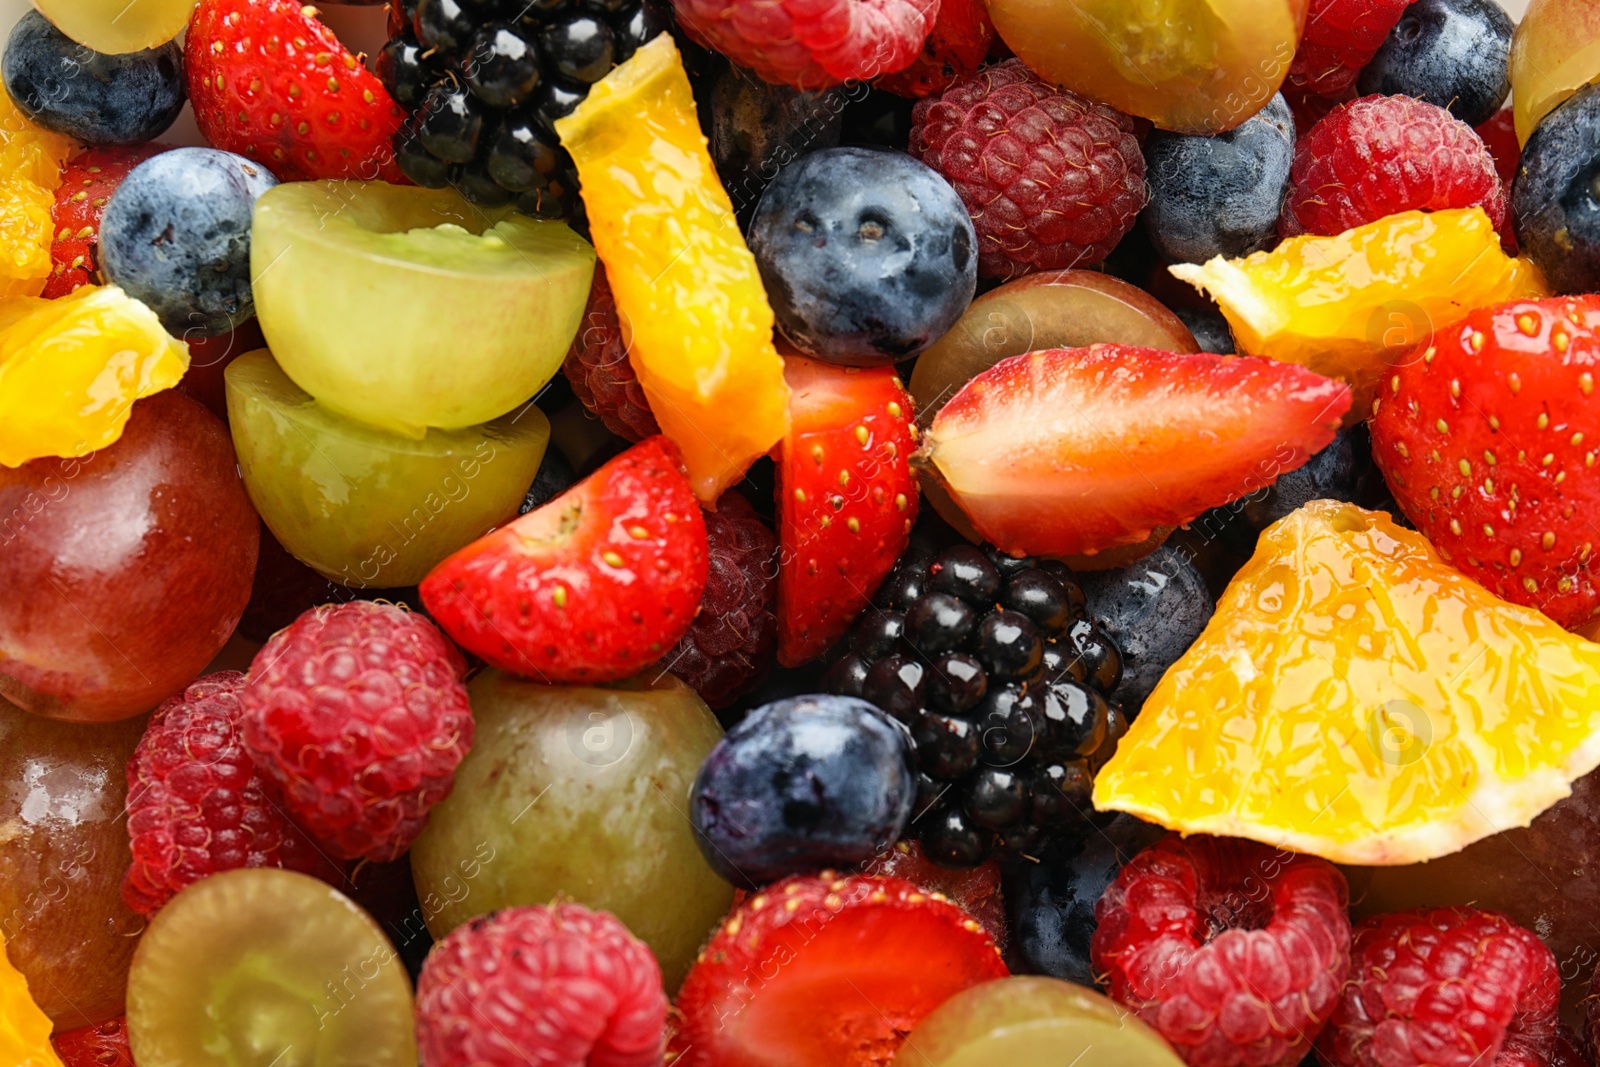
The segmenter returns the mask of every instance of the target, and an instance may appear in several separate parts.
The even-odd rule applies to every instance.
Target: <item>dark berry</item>
[[[841,657],[829,668],[822,681],[823,688],[828,692],[846,696],[863,697],[866,679],[871,666],[859,656],[852,653]]]
[[[978,769],[964,784],[964,806],[974,822],[981,826],[997,830],[1013,825],[1023,818],[1028,809],[1028,791],[1022,777],[1011,768],[988,766]]]
[[[378,54],[376,62],[377,73],[396,102],[404,108],[415,109],[423,103],[429,91],[444,75],[444,68],[432,57],[423,59],[426,48],[408,36],[397,36],[388,41]]]
[[[1118,704],[1110,704],[1107,711],[1105,737],[1101,744],[1089,758],[1090,769],[1095,773],[1114,755],[1120,741],[1127,733],[1130,723],[1124,709]]]
[[[442,188],[452,183],[458,174],[458,168],[434,155],[426,149],[418,136],[413,133],[397,137],[395,144],[396,163],[403,174],[417,185],[429,188]]]
[[[479,28],[480,21],[478,16],[465,0],[419,0],[414,19],[414,29],[418,40],[427,47],[445,53],[465,53]]]
[[[714,81],[710,95],[708,141],[713,160],[743,229],[747,227],[763,191],[786,163],[808,151],[837,145],[840,119],[840,90],[804,91],[751,78],[748,73],[729,63]]]
[[[1115,643],[1102,631],[1087,619],[1078,619],[1070,626],[1063,640],[1083,661],[1087,682],[1104,695],[1111,695],[1120,680],[1123,668],[1121,653]]]
[[[1048,559],[1040,562],[1039,569],[1054,577],[1062,584],[1072,605],[1072,615],[1077,616],[1082,614],[1086,604],[1086,598],[1079,584],[1077,575],[1064,562]]]
[[[587,95],[587,88],[570,86],[554,79],[544,81],[534,95],[536,117],[554,137],[554,123],[570,114]]]
[[[1093,777],[1086,761],[1073,760],[1067,762],[1046,764],[1035,769],[1029,783],[1031,821],[1040,826],[1054,828],[1076,825],[1092,808]]]
[[[561,172],[565,165],[564,155],[553,135],[544,130],[537,120],[524,115],[508,115],[499,124],[488,140],[486,161],[488,173],[498,183],[512,192],[521,193],[547,187],[551,179]]]
[[[872,665],[863,683],[863,697],[904,723],[912,724],[922,706],[922,698],[927,672],[921,662],[903,655],[893,654]]]
[[[1339,430],[1332,443],[1313,455],[1304,465],[1277,478],[1266,490],[1245,498],[1242,515],[1256,530],[1262,530],[1314,499],[1333,499],[1366,505],[1379,477],[1371,458],[1370,437],[1363,423]]]
[[[1074,616],[1073,602],[1064,586],[1057,578],[1041,570],[1027,569],[1007,579],[1000,601],[1005,607],[1030,619],[1047,635],[1055,635],[1063,632]]]
[[[959,648],[972,632],[978,617],[970,604],[954,596],[941,593],[929,593],[916,600],[905,614],[904,631],[907,642],[920,653],[930,657]]]
[[[980,728],[980,761],[989,766],[1009,767],[1026,758],[1034,745],[1042,710],[1040,697],[1030,689],[1018,686],[1006,686],[991,690],[978,707],[974,716]]]
[[[971,545],[957,545],[945,550],[930,565],[929,588],[935,591],[946,593],[979,605],[987,605],[994,602],[1000,586],[1000,572],[979,549]]]
[[[609,25],[592,16],[581,14],[547,24],[541,29],[540,50],[554,73],[571,81],[587,85],[600,80],[615,66],[615,37]]]
[[[515,195],[495,182],[480,163],[476,162],[462,167],[455,183],[455,188],[468,202],[484,207],[499,207],[509,204]]]
[[[573,485],[577,480],[576,474],[560,448],[547,447],[539,468],[519,510],[519,514],[525,514],[546,503]]]
[[[417,139],[430,154],[448,163],[467,163],[473,160],[484,125],[484,108],[474,97],[463,89],[446,84],[436,87],[418,114]]]
[[[936,659],[926,689],[928,703],[934,709],[954,714],[962,714],[971,710],[981,701],[987,689],[987,673],[980,662],[971,655],[956,652],[946,654]]]
[[[1039,630],[1029,618],[1014,611],[1002,610],[988,613],[979,624],[973,637],[973,649],[994,680],[1003,681],[1025,678],[1037,671],[1041,663],[1043,646]]]
[[[1514,22],[1496,0],[1418,0],[1407,7],[1373,58],[1361,72],[1358,87],[1361,94],[1406,95],[1443,107],[1466,124],[1476,127],[1495,115],[1511,90],[1508,65]]]
[[[1109,707],[1103,696],[1086,686],[1068,681],[1050,682],[1042,688],[1040,734],[1037,747],[1040,754],[1048,758],[1073,759],[1092,755],[1105,740]]]
[[[1089,673],[1088,666],[1075,647],[1068,642],[1052,640],[1045,643],[1041,659],[1042,679],[1046,682],[1061,680],[1083,683],[1087,682]]]
[[[905,630],[905,617],[897,612],[868,611],[859,616],[852,628],[848,639],[850,650],[868,662],[876,661],[888,655],[898,647]]]
[[[1047,841],[1047,835],[1041,827],[1029,821],[1023,821],[997,832],[999,848],[1013,855],[1028,857],[1034,857]]]
[[[1116,687],[1116,697],[1137,710],[1167,670],[1190,647],[1211,617],[1215,606],[1203,577],[1184,550],[1168,542],[1144,558],[1124,568],[1084,575],[1084,586],[1097,627],[1115,643],[1121,658],[1122,676]]]
[[[968,720],[937,714],[924,714],[918,718],[912,730],[920,768],[931,777],[942,780],[955,780],[965,775],[977,765],[979,752],[979,727]]]
[[[663,7],[652,0],[645,0],[619,18],[613,19],[617,59],[620,63],[631,57],[636,50],[670,27],[670,18]]]
[[[1600,289],[1600,84],[1585,86],[1542,119],[1524,147],[1519,175],[1512,188],[1511,211],[1516,237],[1523,251],[1541,268],[1548,282],[1558,294],[1587,293]]]
[[[934,779],[924,771],[918,770],[915,775],[917,794],[914,809],[913,822],[920,820],[933,808],[950,788],[950,783]]]
[[[540,70],[535,47],[508,24],[490,24],[480,29],[473,39],[465,71],[466,84],[482,102],[493,108],[508,108],[516,106],[528,98],[540,81]]]
[[[1201,351],[1221,355],[1236,354],[1237,345],[1226,319],[1213,307],[1182,307],[1173,309],[1179,318],[1190,331]]]
[[[927,591],[928,575],[926,561],[909,562],[903,556],[901,561],[879,589],[873,602],[880,607],[903,611]]]
[[[975,824],[958,804],[942,804],[918,821],[921,828],[919,838],[923,853],[931,861],[942,866],[957,868],[972,868],[983,862],[993,846],[994,836],[991,831]]]
[[[1037,568],[1039,561],[1032,557],[1018,557],[1009,555],[1000,551],[991,544],[985,544],[982,549],[985,556],[994,566],[1004,580]]]

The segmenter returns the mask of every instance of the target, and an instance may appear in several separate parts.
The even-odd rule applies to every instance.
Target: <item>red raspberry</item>
[[[131,1056],[124,1015],[105,1022],[51,1035],[51,1042],[64,1067],[135,1067]]]
[[[704,513],[709,553],[708,578],[695,620],[679,643],[664,659],[670,671],[696,690],[712,709],[725,708],[757,685],[773,663],[777,634],[776,602],[777,538],[742,495],[731,491],[718,500],[717,511]]]
[[[1356,925],[1352,947],[1350,979],[1330,1022],[1316,1043],[1320,1063],[1334,1067],[1550,1067],[1582,1064],[1569,1033],[1559,1022],[1560,981],[1555,955],[1534,935],[1498,913],[1467,907],[1443,907],[1372,916]]]
[[[1300,139],[1291,169],[1291,187],[1278,225],[1284,237],[1304,234],[1333,235],[1401,211],[1483,207],[1498,230],[1506,223],[1506,198],[1492,156],[1474,131],[1442,108],[1405,96],[1374,96],[1360,98],[1334,110]]]
[[[601,1067],[649,1067],[662,1063],[667,1006],[659,967],[650,950],[609,913],[591,911],[577,904],[511,908],[468,921],[437,944],[424,961],[416,989],[417,1038],[422,1061],[430,1067],[524,1067],[529,1064]]]
[[[1288,84],[1322,96],[1337,97],[1353,88],[1360,71],[1373,57],[1412,0],[1310,0],[1304,33],[1288,74]]]
[[[915,62],[936,20],[940,0],[674,0],[677,22],[695,42],[715,50],[767,81],[812,90],[900,71]]]
[[[589,297],[580,328],[562,367],[575,393],[587,409],[598,416],[609,431],[634,443],[661,432],[627,354],[613,296],[602,264],[597,263]]]
[[[465,662],[453,645],[426,618],[389,603],[357,601],[312,609],[270,639],[256,655],[243,694],[243,739],[260,767],[282,787],[285,806],[301,825],[340,858],[388,861],[403,853],[421,830],[429,809],[450,793],[456,768],[471,745],[474,729],[464,684]]]
[[[122,884],[122,895],[131,909],[150,917],[183,888],[212,874],[238,868],[278,867],[335,879],[339,872],[279,808],[273,782],[259,773],[240,737],[241,698],[246,676],[233,670],[204,676],[162,704],[150,720],[127,768],[127,810],[132,862]]]
[[[1090,954],[1097,972],[1105,973],[1110,995],[1156,1029],[1191,1067],[1288,1067],[1299,1062],[1336,1005],[1349,964],[1347,889],[1343,875],[1325,860],[1283,852],[1255,842],[1199,835],[1184,839],[1173,833],[1127,863],[1098,901]]]
[[[971,213],[979,240],[979,273],[1005,279],[1031,271],[1093,266],[1104,259],[1133,225],[1146,200],[1145,166],[1131,119],[1117,111],[1041,81],[1018,59],[992,66],[915,105],[908,151],[948,179]]]

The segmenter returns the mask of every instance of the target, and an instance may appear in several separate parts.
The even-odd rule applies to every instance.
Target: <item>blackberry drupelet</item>
[[[469,200],[489,208],[510,205],[530,216],[582,224],[576,174],[553,129],[554,121],[570,113],[596,82],[669,24],[670,16],[658,0],[390,0],[390,39],[378,57],[377,70],[398,104],[412,111],[412,120],[396,136],[394,145],[398,167],[415,183],[429,187],[452,186]]]
[[[1079,838],[1090,829],[1092,778],[1128,727],[1124,713],[1106,700],[1120,681],[1122,658],[1114,641],[1085,614],[1086,595],[1060,562],[1016,559],[961,543],[935,555],[911,548],[881,588],[874,607],[858,618],[823,683],[830,692],[866,698],[908,726],[916,746],[919,771],[918,815],[911,826],[928,858],[948,867],[976,866],[994,851],[1034,854],[1049,838]]]

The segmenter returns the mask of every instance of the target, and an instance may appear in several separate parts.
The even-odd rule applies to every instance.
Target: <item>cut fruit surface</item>
[[[15,296],[39,296],[51,272],[51,246],[56,234],[51,215],[55,190],[59,187],[62,164],[75,147],[66,137],[43,130],[26,119],[0,87],[0,298]]]
[[[61,1062],[50,1042],[52,1023],[31,997],[26,979],[10,963],[6,954],[4,934],[0,930],[0,1062],[25,1067],[61,1067]]]
[[[1174,353],[1112,345],[1046,350],[1005,359],[966,384],[935,417],[915,462],[933,469],[978,533],[1008,554],[1081,555],[1146,540],[1157,527],[1185,524],[1207,510],[1269,485],[1328,444],[1351,401],[1347,387],[1298,367],[1261,359]]]
[[[1179,831],[1248,838],[1350,864],[1393,865],[1425,861],[1531,819],[1571,791],[1569,783],[1600,764],[1600,646],[1568,633],[1533,610],[1501,601],[1445,564],[1421,535],[1398,527],[1384,514],[1326,500],[1312,502],[1263,532],[1254,556],[1229,586],[1204,632],[1161,681],[1095,783],[1095,807],[1129,812]]]
[[[142,1067],[417,1067],[410,983],[393,946],[373,919],[338,891],[307,875],[272,869],[240,869],[213,875],[185,889],[159,912],[143,935],[130,972],[127,1017],[131,1050]]]
[[[23,296],[0,301],[0,465],[15,467],[39,457],[79,457],[118,441],[136,400],[176,385],[189,366],[188,346],[168,334],[153,311],[115,287],[85,286],[55,301]]]
[[[143,0],[133,5],[124,0],[34,0],[34,6],[65,35],[94,51],[110,54],[120,54],[153,48],[173,39],[185,28],[197,0]]]
[[[1524,145],[1543,117],[1573,95],[1580,88],[1600,78],[1600,8],[1587,0],[1531,0],[1515,31],[1509,61],[1516,134]]]
[[[598,83],[571,115],[555,123],[563,144],[575,159],[595,246],[605,266],[633,365],[661,429],[681,450],[696,497],[709,506],[788,430],[788,391],[772,340],[774,317],[754,261],[739,230],[732,207],[710,159],[682,62],[670,35],[661,34]]]
[[[1287,239],[1274,250],[1232,260],[1217,257],[1204,264],[1171,265],[1171,274],[1198,287],[1215,299],[1232,328],[1241,353],[1301,364],[1322,375],[1344,379],[1356,392],[1349,419],[1366,418],[1383,368],[1474,308],[1499,301],[1548,295],[1542,277],[1530,261],[1506,256],[1487,214],[1481,208],[1399,213],[1331,237],[1304,236]]]

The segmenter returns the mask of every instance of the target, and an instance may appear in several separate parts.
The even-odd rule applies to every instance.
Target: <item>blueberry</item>
[[[1243,508],[1244,519],[1254,528],[1262,530],[1314,499],[1333,499],[1366,505],[1378,482],[1378,475],[1371,459],[1370,440],[1364,424],[1339,430],[1333,442],[1311,457],[1306,464],[1280,477],[1264,491],[1246,498]]]
[[[1407,7],[1371,61],[1360,73],[1358,84],[1361,94],[1408,95],[1448,109],[1455,117],[1474,127],[1488,120],[1500,108],[1510,91],[1508,66],[1514,22],[1496,0],[1418,0]]]
[[[1084,574],[1082,580],[1089,602],[1089,611],[1121,650],[1123,669],[1122,678],[1116,689],[1116,696],[1137,711],[1169,666],[1185,652],[1210,619],[1215,606],[1204,580],[1183,549],[1168,544],[1125,568]]]
[[[971,302],[976,287],[976,236],[970,217],[955,191],[934,170],[902,153],[861,148],[834,148],[810,153],[783,170],[761,195],[748,238],[783,334],[803,352],[843,365],[875,366],[900,361],[927,348],[953,325]]]
[[[808,151],[838,145],[845,91],[836,88],[816,91],[804,91],[755,79],[746,72],[730,65],[714,81],[710,97],[708,141],[713,160],[742,227],[748,226],[762,192],[787,162]]]
[[[525,514],[541,506],[569,488],[577,481],[576,473],[561,451],[553,447],[547,447],[535,477],[519,510],[519,514]]]
[[[36,11],[29,11],[15,24],[3,53],[3,80],[6,91],[25,116],[42,127],[94,146],[135,145],[144,143],[167,131],[183,108],[186,96],[181,47],[175,40],[152,49],[116,55],[100,54],[68,38]]]
[[[1275,95],[1264,109],[1233,130],[1209,138],[1152,130],[1144,147],[1150,199],[1143,216],[1147,234],[1161,255],[1178,262],[1203,262],[1215,256],[1239,257],[1268,246],[1277,236],[1277,223],[1288,185],[1295,140],[1295,122],[1282,95]]]
[[[791,874],[830,866],[851,867],[873,857],[900,837],[911,817],[916,794],[912,746],[907,732],[861,699],[832,696],[801,696],[758,707],[720,741],[702,766],[690,795],[691,817],[707,861],[726,880],[750,888]]]
[[[190,147],[160,153],[133,169],[117,188],[103,211],[99,242],[102,269],[110,282],[153,309],[168,331],[179,337],[214,336],[228,331],[255,314],[251,286],[250,242],[253,208],[258,198],[278,182],[265,168],[243,157],[214,149]]]
[[[1237,346],[1229,325],[1220,312],[1211,307],[1203,308],[1179,307],[1173,311],[1190,331],[1201,351],[1221,355],[1236,354]]]
[[[1511,198],[1511,212],[1518,243],[1542,270],[1555,292],[1566,294],[1591,292],[1600,289],[1600,84],[1585,87],[1545,116],[1526,143]]]

